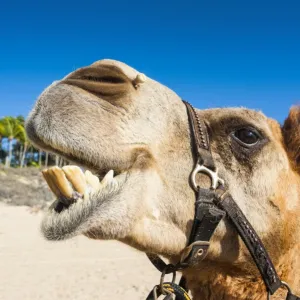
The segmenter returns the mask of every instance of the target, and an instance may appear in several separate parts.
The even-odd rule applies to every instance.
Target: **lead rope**
[[[261,274],[267,289],[267,300],[270,300],[272,295],[281,287],[286,288],[288,292],[286,300],[300,300],[300,298],[294,295],[287,283],[280,280],[271,260],[261,240],[238,206],[229,193],[224,188],[224,182],[218,175],[218,170],[215,166],[211,152],[210,147],[209,139],[206,127],[191,104],[185,101],[183,101],[187,108],[188,115],[195,149],[197,154],[196,161],[196,165],[191,175],[191,184],[196,194],[195,213],[193,225],[188,245],[183,251],[179,262],[175,265],[171,264],[166,264],[158,255],[146,253],[148,257],[155,267],[162,273],[161,277],[160,284],[155,286],[148,296],[146,300],[156,300],[162,295],[164,295],[164,300],[169,300],[173,299],[180,300],[191,300],[187,291],[185,277],[182,277],[178,286],[175,282],[176,276],[176,271],[182,270],[187,267],[192,267],[205,258],[209,247],[209,242],[215,230],[222,219],[226,216],[231,222],[244,242]],[[199,173],[206,173],[211,179],[211,189],[202,189],[196,183],[196,175]],[[164,282],[165,275],[173,272],[173,278],[171,282]]]

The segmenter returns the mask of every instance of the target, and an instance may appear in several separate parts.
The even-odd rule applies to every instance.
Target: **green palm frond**
[[[24,144],[26,143],[27,147],[30,143],[29,142],[28,135],[27,137],[26,131],[23,125],[21,124],[19,124],[16,128],[15,137],[18,141]]]
[[[0,122],[0,138],[4,137],[5,132],[5,128],[3,123],[1,119]]]
[[[8,147],[7,153],[8,155],[5,162],[5,166],[9,167],[11,163],[12,158],[14,157],[13,146],[19,144],[24,145],[20,148],[23,153],[22,155],[18,154],[21,158],[20,164],[21,168],[24,164],[24,162],[26,155],[27,150],[31,145],[31,144],[26,133],[25,126],[25,121],[24,117],[20,116],[13,118],[15,117],[6,116],[0,120],[0,142],[4,138],[8,139],[7,147]]]
[[[5,138],[12,139],[25,140],[25,136],[26,134],[22,121],[17,118],[12,118],[14,117],[7,116],[0,120],[0,132],[2,136],[3,137],[7,137]]]

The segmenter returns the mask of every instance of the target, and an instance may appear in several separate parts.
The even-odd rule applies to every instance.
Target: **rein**
[[[155,286],[148,296],[146,300],[155,300],[162,295],[166,296],[162,299],[169,300],[173,299],[180,300],[190,300],[186,286],[186,281],[183,276],[178,286],[175,282],[176,276],[176,271],[182,270],[188,267],[193,267],[205,258],[208,252],[210,244],[210,240],[221,220],[226,217],[235,228],[248,249],[260,273],[266,287],[267,296],[267,300],[281,287],[285,287],[288,291],[286,300],[300,300],[300,298],[294,295],[287,283],[281,281],[269,256],[260,238],[228,191],[225,188],[225,182],[220,178],[211,153],[209,138],[205,123],[199,117],[193,106],[187,102],[183,101],[186,106],[196,155],[196,164],[191,176],[191,183],[196,195],[194,220],[188,244],[186,248],[182,252],[180,260],[177,264],[166,264],[158,255],[147,253],[148,257],[155,267],[162,273],[161,277],[160,284]],[[211,178],[211,187],[206,189],[199,187],[196,182],[196,175],[203,172]],[[164,282],[165,275],[173,272],[173,278],[171,282]]]

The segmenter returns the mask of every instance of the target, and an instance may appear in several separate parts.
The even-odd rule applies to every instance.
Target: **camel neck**
[[[193,300],[261,300],[265,300],[267,297],[266,289],[264,283],[257,270],[250,268],[251,271],[247,271],[230,266],[207,262],[202,265],[198,268],[193,270],[187,270],[185,274],[187,280],[188,286],[191,291],[193,296]],[[276,267],[281,280],[288,282],[294,293],[299,294],[300,292],[300,262],[299,255],[300,245],[298,245],[290,250],[281,258],[279,263]],[[281,300],[286,298],[286,289],[280,289],[272,296],[272,300]]]

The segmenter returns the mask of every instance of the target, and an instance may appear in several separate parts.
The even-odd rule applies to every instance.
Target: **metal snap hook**
[[[196,175],[199,173],[204,173],[206,174],[210,177],[211,181],[211,188],[215,190],[219,185],[223,185],[223,187],[225,183],[224,180],[219,177],[218,172],[218,171],[217,167],[215,171],[214,171],[210,169],[203,165],[197,164],[193,171],[191,175],[191,181],[193,189],[198,193],[199,187],[196,183]]]

